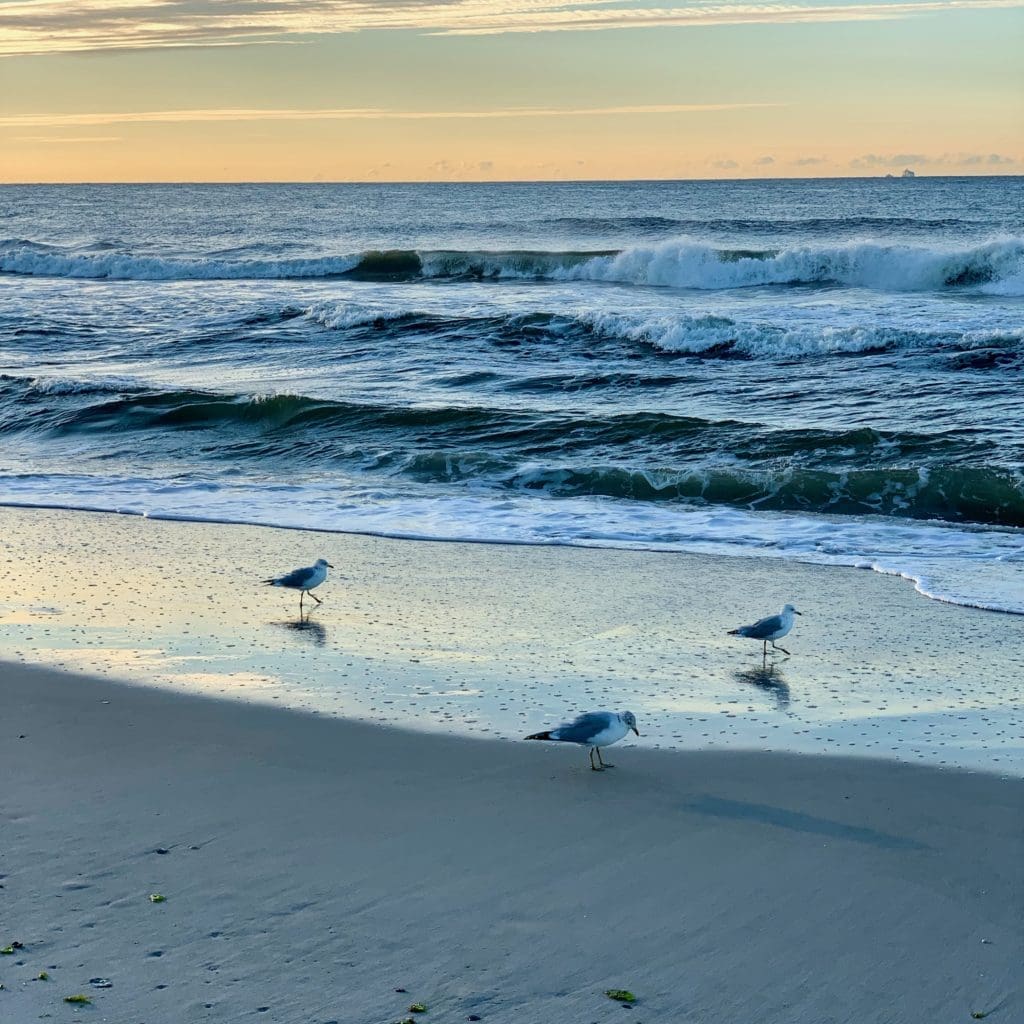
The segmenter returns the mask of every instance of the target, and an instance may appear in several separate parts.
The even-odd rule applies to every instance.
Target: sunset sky
[[[878,175],[910,167],[920,174],[1024,174],[1024,0],[797,1],[787,3],[693,0],[204,0],[0,0],[0,181],[460,180],[756,177]]]

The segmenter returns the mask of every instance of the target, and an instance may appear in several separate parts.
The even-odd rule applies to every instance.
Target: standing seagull
[[[750,638],[763,640],[763,654],[766,658],[768,641],[772,643],[773,649],[777,649],[788,655],[791,654],[785,648],[777,647],[775,641],[784,637],[793,629],[795,615],[802,615],[792,604],[786,604],[779,614],[764,618],[751,625],[745,626],[729,631],[729,635],[737,635]]]
[[[527,736],[527,740],[544,740],[568,742],[589,747],[591,768],[597,772],[614,766],[604,762],[601,756],[600,747],[614,744],[627,735],[630,730],[639,735],[634,714],[628,711],[619,713],[604,711],[582,713],[571,723],[561,725],[555,729]],[[593,763],[595,750],[597,754],[598,764]]]
[[[313,566],[300,568],[280,577],[263,580],[263,583],[274,586],[300,590],[300,615],[302,610],[304,598],[307,593],[318,604],[323,603],[311,591],[320,585],[326,580],[328,568],[334,568],[331,564],[321,557]]]

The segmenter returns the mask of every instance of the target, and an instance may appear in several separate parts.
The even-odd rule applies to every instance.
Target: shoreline
[[[635,1020],[756,1020],[761,1024],[853,1024],[875,1014],[897,1024],[989,1014],[1010,1019],[1024,1002],[1019,971],[1022,882],[1024,781],[868,759],[717,751],[654,751],[621,744],[614,772],[592,773],[578,748],[495,742],[399,730],[17,666],[3,666],[0,770],[4,777],[3,940],[24,945],[0,961],[0,1008],[21,1021],[62,1010],[63,996],[84,992],[104,1018],[168,1024],[262,1020],[290,1024],[381,1024],[403,1018],[414,1001],[427,1005],[428,1019],[534,1024],[555,1020],[619,1021],[622,1010],[603,993],[616,987],[636,993]]]
[[[216,526],[231,526],[411,542],[477,545],[494,545],[504,547],[544,547],[642,552],[775,561],[837,569],[854,569],[897,578],[911,585],[915,593],[927,600],[997,614],[1024,617],[1024,607],[1012,608],[963,596],[955,597],[928,589],[930,585],[923,574],[882,565],[866,559],[859,561],[822,561],[792,553],[774,555],[765,550],[739,551],[701,550],[700,545],[688,548],[664,544],[623,541],[603,541],[597,538],[571,539],[541,539],[491,538],[437,536],[381,529],[359,529],[353,526],[335,527],[304,524],[270,523],[246,519],[120,508],[114,509],[54,502],[24,502],[0,499],[0,509],[47,511],[135,517],[155,521]],[[1011,529],[972,523],[959,524],[951,521],[908,519],[905,524],[896,519],[891,525],[906,525],[955,530],[963,528],[1004,532]],[[794,512],[771,513],[781,518],[799,515]]]

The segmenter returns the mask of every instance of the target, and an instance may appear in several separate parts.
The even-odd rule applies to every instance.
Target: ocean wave
[[[254,260],[244,259],[166,257],[107,252],[97,253],[66,250],[48,246],[20,242],[0,248],[0,274],[88,279],[133,280],[149,281],[321,278],[346,275],[359,264],[359,256]]]
[[[1024,273],[1024,238],[1006,238],[959,250],[870,242],[856,242],[762,250],[724,249],[701,241],[686,238],[607,252],[585,250],[494,252],[452,251],[364,254],[352,275],[388,274],[395,267],[400,274],[442,279],[447,278],[582,281],[701,290],[722,290],[748,287],[832,284],[888,291],[939,291],[952,288],[976,288],[1000,295],[1024,294],[1019,280]]]
[[[765,321],[744,321],[714,313],[693,314],[650,312],[623,313],[597,309],[558,313],[539,310],[528,313],[431,312],[411,307],[323,301],[304,308],[300,314],[318,326],[341,331],[369,328],[393,333],[458,331],[462,334],[495,337],[531,335],[569,344],[589,345],[595,337],[646,346],[662,354],[723,358],[778,359],[887,352],[942,352],[961,359],[963,368],[1009,365],[1024,356],[1024,327],[1000,330],[913,329],[865,324],[839,327],[820,324],[781,325]],[[598,371],[591,376],[596,386],[608,379]],[[516,387],[530,388],[517,382]]]
[[[510,251],[386,250],[310,258],[266,259],[183,258],[61,250],[21,240],[0,245],[0,273],[100,279],[174,280],[259,279],[345,277],[372,280],[446,279],[582,281],[704,290],[719,290],[750,287],[830,284],[889,291],[938,291],[955,288],[972,288],[1000,296],[1024,295],[1024,238],[1010,237],[960,249],[936,248],[866,241],[755,250],[722,248],[688,237],[620,250]]]
[[[699,501],[703,503],[777,511],[812,511],[820,514],[877,515],[1024,527],[1024,474],[1003,467],[942,465],[923,467],[852,468],[839,470],[799,466],[745,468],[734,466],[712,466],[689,469],[636,470],[624,467],[534,467],[517,473],[511,481],[519,488],[544,490],[557,496],[597,495],[648,502]]]
[[[400,462],[401,473],[422,482],[449,483],[485,479],[492,486],[514,491],[540,491],[560,499],[590,496],[646,503],[696,503],[780,512],[801,511],[849,516],[879,515],[897,518],[932,519],[1024,528],[1024,473],[997,466],[936,465],[875,468],[863,467],[838,470],[798,465],[745,467],[709,459],[707,464],[682,468],[609,465],[519,463],[485,454],[440,451],[415,455]],[[778,444],[779,450],[807,451],[814,442],[793,437]],[[856,451],[857,439],[837,438],[837,451]],[[864,454],[871,442],[867,437],[861,439]]]
[[[1024,296],[1024,261],[1018,261],[1018,270],[1009,272],[1004,276],[994,278],[979,287],[979,291],[988,295],[1002,297],[1017,297]]]
[[[555,252],[511,251],[503,252],[387,250],[304,258],[268,259],[231,258],[224,252],[202,257],[157,256],[107,252],[95,253],[20,240],[0,242],[0,274],[93,279],[161,281],[209,280],[319,279],[333,277],[346,277],[369,280],[404,280],[418,278],[548,278],[597,256],[608,255],[607,251]]]
[[[201,431],[203,459],[262,467],[272,472],[299,467],[348,466],[357,472],[446,486],[465,483],[505,492],[541,491],[559,499],[586,496],[664,504],[685,502],[766,510],[888,516],[1024,527],[1024,470],[986,460],[985,449],[968,432],[900,433],[871,430],[773,429],[754,423],[639,412],[606,415],[454,405],[401,406],[385,403],[338,401],[291,394],[245,395],[188,390],[157,390],[122,386],[116,381],[56,382],[0,377],[0,435],[40,438],[52,443],[102,434],[123,445],[127,436],[146,437],[147,457],[191,460]]]
[[[428,314],[421,314],[412,309],[334,302],[318,302],[304,309],[301,314],[311,322],[332,330],[349,330],[354,328],[371,326],[378,327],[401,324],[411,318],[429,318]]]
[[[715,314],[702,315],[628,314],[591,311],[578,314],[577,321],[597,334],[649,345],[664,353],[775,359],[784,359],[823,355],[851,355],[890,351],[922,351],[944,349],[956,352],[993,348],[1016,350],[1024,345],[1024,328],[1000,331],[913,330],[904,328],[862,325],[842,327],[809,324],[784,326],[763,322],[743,322]]]
[[[0,409],[5,389],[14,389],[19,402],[39,397],[98,396],[118,394],[144,393],[145,389],[132,378],[112,376],[103,376],[87,379],[56,377],[34,377],[24,378],[0,373]],[[0,420],[0,432],[4,428]]]
[[[529,335],[561,338],[575,329],[581,337],[593,335],[593,329],[581,319],[567,315],[541,311],[525,312],[429,311],[413,307],[342,301],[320,301],[302,309],[301,314],[307,321],[330,330],[351,331],[366,328],[403,335],[413,332],[440,334],[453,331],[465,335]]]
[[[933,291],[962,287],[1001,287],[1004,294],[1017,294],[1015,282],[1024,269],[1024,239],[1011,238],[959,250],[947,250],[874,242],[853,242],[829,246],[804,246],[762,251],[725,250],[687,239],[628,249],[614,255],[598,256],[559,274],[566,278],[640,285],[712,290],[775,285],[833,284],[887,291]]]

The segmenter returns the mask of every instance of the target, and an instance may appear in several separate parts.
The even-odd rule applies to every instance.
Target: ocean
[[[908,577],[926,597],[1024,615],[1024,177],[598,183],[0,186],[0,504],[74,508],[418,538],[655,549],[757,556],[869,568]]]

